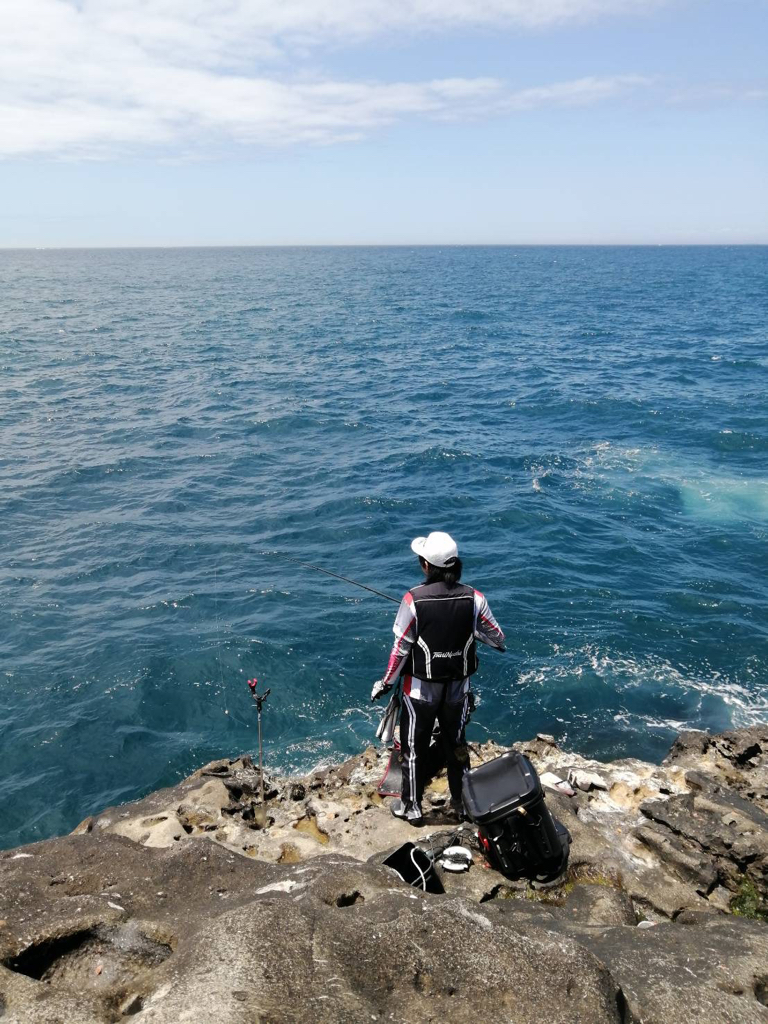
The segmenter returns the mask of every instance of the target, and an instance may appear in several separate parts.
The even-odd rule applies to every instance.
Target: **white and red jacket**
[[[403,668],[418,637],[418,616],[413,594],[409,591],[403,596],[393,627],[395,639],[382,682],[390,684],[397,678]],[[444,700],[451,703],[460,701],[469,689],[469,676],[447,683],[437,682],[421,679],[407,673],[403,678],[403,693],[413,699],[433,702]],[[483,594],[474,589],[474,638],[500,651],[504,651],[504,634],[495,619]]]

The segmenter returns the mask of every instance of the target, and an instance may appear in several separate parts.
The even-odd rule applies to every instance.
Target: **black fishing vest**
[[[478,666],[474,629],[474,589],[459,583],[449,588],[443,581],[415,587],[411,589],[416,615],[417,637],[403,671],[418,678],[438,682],[449,682],[462,679],[474,673]]]

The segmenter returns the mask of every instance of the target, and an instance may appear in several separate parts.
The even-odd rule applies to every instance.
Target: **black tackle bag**
[[[464,777],[462,794],[465,811],[478,828],[479,840],[491,865],[509,878],[528,878],[542,882],[554,879],[567,868],[571,838],[567,828],[553,817],[545,803],[542,787],[535,768],[526,755],[510,751],[467,772]]]

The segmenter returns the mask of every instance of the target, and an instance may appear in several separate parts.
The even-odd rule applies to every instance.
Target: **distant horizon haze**
[[[139,245],[127,245],[106,243],[98,245],[52,245],[0,246],[0,251],[100,251],[129,250],[240,249],[300,249],[357,248],[366,249],[389,248],[546,248],[754,248],[768,247],[768,242],[627,242],[385,242],[306,242],[262,243],[163,243]]]

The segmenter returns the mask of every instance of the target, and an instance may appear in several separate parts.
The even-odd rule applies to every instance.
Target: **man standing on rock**
[[[451,808],[460,814],[463,775],[468,770],[469,760],[464,731],[470,708],[470,678],[478,666],[475,641],[479,640],[500,651],[504,651],[504,635],[491,612],[484,594],[459,582],[463,570],[456,543],[446,532],[431,532],[428,537],[418,537],[411,544],[426,578],[424,583],[413,588],[403,596],[393,628],[395,638],[386,672],[373,686],[371,698],[374,702],[390,691],[397,676],[402,676],[402,706],[400,722],[400,737],[402,756],[402,796],[391,805],[392,814],[416,826],[423,824],[422,802],[427,755],[435,721],[439,723],[441,739],[446,756]]]

